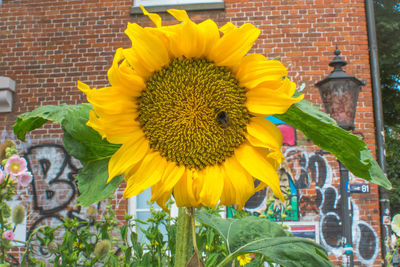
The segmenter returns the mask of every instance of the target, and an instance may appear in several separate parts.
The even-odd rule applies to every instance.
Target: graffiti
[[[268,187],[267,194],[267,199],[273,199],[272,203],[268,206],[266,214],[268,219],[272,221],[295,221],[299,220],[298,211],[298,193],[297,189],[294,184],[290,172],[286,167],[286,161],[281,166],[279,171],[280,183],[280,187],[283,194],[286,195],[285,202],[283,203],[278,199],[275,198],[271,189]]]
[[[32,208],[35,212],[36,217],[30,229],[29,233],[40,224],[44,224],[47,220],[46,224],[54,225],[56,220],[58,223],[62,222],[61,218],[70,215],[70,210],[80,213],[80,207],[76,208],[71,205],[77,193],[76,186],[74,182],[74,176],[77,173],[78,169],[72,162],[70,157],[61,145],[50,144],[31,146],[24,155],[33,176],[31,187],[33,202]]]
[[[291,126],[287,124],[281,120],[273,116],[269,116],[265,118],[277,125],[277,126],[281,132],[283,138],[282,143],[282,145],[291,146],[295,146],[296,144],[296,129]]]
[[[296,144],[296,129],[286,124],[279,124],[277,126],[281,132],[283,137],[282,144],[288,146],[295,146]]]
[[[244,207],[244,211],[256,216],[265,215],[269,220],[276,221],[295,221],[299,220],[298,211],[298,192],[291,177],[290,173],[285,168],[283,163],[279,173],[280,179],[280,183],[281,191],[287,196],[285,202],[283,203],[278,199],[273,196],[273,192],[268,188],[265,188],[255,193],[246,203]],[[228,217],[232,217],[235,211],[231,206],[228,210]],[[257,179],[255,182],[255,186],[259,186],[259,182]]]
[[[54,227],[63,223],[63,218],[77,219],[81,221],[89,221],[85,216],[86,208],[79,206],[76,198],[79,193],[74,179],[77,174],[80,167],[80,163],[69,155],[66,151],[63,146],[55,144],[42,144],[29,147],[26,151],[24,157],[27,161],[29,170],[32,172],[33,177],[30,188],[25,193],[26,197],[31,198],[31,212],[28,233],[28,237],[34,229],[41,225],[48,225]],[[97,204],[98,213],[105,211],[105,201],[102,201]],[[50,256],[46,248],[39,248],[37,252],[46,257]],[[56,233],[56,239],[62,239],[63,235],[63,231],[61,227]],[[116,208],[120,205],[118,201]]]
[[[58,145],[37,145],[28,149],[25,155],[29,169],[31,170],[33,177],[32,183],[33,209],[37,211],[42,215],[48,215],[65,209],[74,198],[77,191],[74,181],[74,175],[76,175],[78,169],[71,163],[71,158],[62,146]],[[32,168],[32,165],[36,165],[36,168]]]
[[[329,252],[339,257],[343,254],[342,218],[340,195],[337,190],[332,184],[332,171],[324,155],[324,151],[318,151],[309,153],[304,150],[296,147],[286,149],[285,156],[293,175],[293,179],[300,192],[299,207],[301,216],[320,215],[320,240],[322,245],[326,247]],[[358,207],[350,197],[350,218],[353,236],[352,236],[355,256],[364,264],[371,265],[375,259],[379,251],[379,240],[377,234],[369,224],[364,221],[360,220]]]

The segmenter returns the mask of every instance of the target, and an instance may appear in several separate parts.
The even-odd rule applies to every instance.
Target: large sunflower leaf
[[[368,149],[366,144],[358,137],[340,128],[333,119],[326,114],[320,111],[309,102],[305,100],[303,100],[291,106],[285,114],[275,115],[274,116],[301,131],[318,146],[323,149],[328,151],[334,155],[356,176],[388,189],[392,188],[391,184]]]
[[[81,161],[83,167],[78,173],[77,178],[78,188],[80,192],[78,199],[82,205],[87,206],[107,198],[121,183],[123,176],[119,176],[115,178],[108,184],[106,182],[108,178],[108,163],[109,159],[118,149],[121,145],[110,144],[104,139],[94,130],[85,124],[89,118],[89,113],[92,108],[91,104],[69,105],[62,104],[58,106],[42,106],[30,112],[18,116],[17,122],[14,126],[14,133],[20,140],[24,141],[26,133],[42,126],[49,121],[56,123],[60,123],[64,132],[63,137],[64,146],[67,152],[75,158]]]
[[[250,253],[255,253],[262,254],[269,263],[276,263],[281,266],[290,267],[297,267],[302,266],[306,267],[311,266],[334,266],[332,262],[329,259],[323,248],[318,244],[309,239],[297,237],[290,236],[286,237],[264,238],[250,242],[242,247],[238,250],[232,253],[231,257],[234,258],[240,255]]]
[[[76,109],[68,111],[62,123],[62,127],[64,132],[63,139],[64,147],[69,154],[81,161],[83,167],[79,172],[76,178],[77,180],[80,196],[77,198],[81,205],[87,206],[100,201],[106,198],[118,188],[124,177],[121,175],[115,178],[107,184],[108,174],[108,163],[110,158],[118,149],[120,145],[111,144],[104,139],[94,130],[86,124],[89,119],[89,113],[92,108],[91,104],[81,104]]]
[[[64,146],[68,153],[83,163],[109,158],[119,149],[120,145],[111,144],[100,136],[97,131],[86,125],[86,124],[89,119],[89,113],[92,108],[91,104],[82,104],[66,113],[65,118],[62,123],[62,127],[64,132],[63,139]]]
[[[77,106],[62,104],[57,106],[53,105],[41,106],[30,112],[24,113],[18,116],[16,122],[13,127],[14,133],[18,139],[25,142],[25,134],[35,129],[39,128],[49,121],[56,123],[60,123],[64,120],[65,116],[69,111],[74,109]]]
[[[324,248],[320,245],[310,240],[293,236],[279,225],[264,218],[250,216],[239,219],[223,219],[218,216],[203,212],[199,210],[196,214],[196,219],[202,223],[216,230],[223,238],[229,254],[218,266],[224,266],[240,255],[250,253],[257,253],[263,255],[266,261],[279,264],[283,266],[334,266],[329,260]]]
[[[106,182],[108,178],[108,166],[109,158],[101,159],[102,160],[92,161],[84,164],[83,169],[80,170],[76,178],[77,178],[78,187],[80,195],[77,199],[82,206],[88,206],[92,204],[100,201],[110,196],[119,186],[123,179],[123,175],[118,176],[114,178],[107,184]]]

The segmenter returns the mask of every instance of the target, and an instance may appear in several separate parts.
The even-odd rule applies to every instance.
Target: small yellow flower
[[[239,262],[240,266],[244,266],[248,263],[250,263],[252,259],[249,255],[250,254],[244,254],[239,256],[238,255],[237,259]]]
[[[154,246],[158,246],[159,244],[157,241],[153,241],[151,244]]]
[[[77,241],[76,241],[72,244],[76,247],[82,249],[83,248],[83,244]]]

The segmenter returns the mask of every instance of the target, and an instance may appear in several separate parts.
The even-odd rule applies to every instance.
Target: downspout
[[[386,166],[384,140],[384,129],[383,112],[381,92],[379,69],[377,44],[373,0],[365,0],[366,15],[367,23],[370,59],[371,76],[375,125],[376,147],[376,155],[378,163],[384,172],[386,173]],[[379,186],[379,197],[381,225],[381,247],[383,262],[383,266],[388,266],[385,257],[390,250],[388,244],[388,239],[390,235],[390,220],[389,197],[389,191]]]

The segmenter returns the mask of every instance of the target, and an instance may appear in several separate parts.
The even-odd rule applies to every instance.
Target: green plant
[[[29,266],[34,263],[37,266],[45,266],[38,248],[44,248],[48,258],[46,261],[54,266],[94,266],[100,262],[107,266],[173,266],[173,256],[174,238],[168,239],[164,236],[160,230],[162,225],[172,237],[175,225],[171,223],[173,220],[165,211],[161,211],[151,208],[151,216],[145,221],[138,220],[129,215],[125,215],[123,225],[116,220],[116,214],[110,202],[106,206],[106,212],[101,215],[101,220],[94,221],[93,210],[87,213],[88,221],[84,221],[77,218],[70,219],[65,217],[62,224],[56,227],[42,226],[32,233],[27,243],[26,252],[21,266]],[[142,242],[138,239],[138,234],[132,231],[137,225],[146,239]]]
[[[385,134],[386,157],[387,163],[387,175],[389,178],[393,185],[393,190],[389,191],[390,202],[390,206],[391,214],[395,214],[400,212],[400,153],[399,155],[400,147],[400,136],[399,138],[400,131],[393,128],[389,130],[387,127]]]
[[[26,186],[31,181],[32,177],[26,168],[26,161],[17,155],[18,152],[15,146],[15,143],[10,140],[6,140],[3,144],[0,145],[0,158],[1,162],[0,167],[0,264],[3,266],[9,266],[8,262],[10,261],[8,251],[13,247],[11,242],[22,242],[14,239],[15,235],[14,234],[17,226],[23,222],[25,218],[25,208],[21,205],[16,206],[12,212],[8,203],[14,196],[16,193],[16,183],[20,183],[22,186]],[[12,215],[12,219],[8,218]]]

